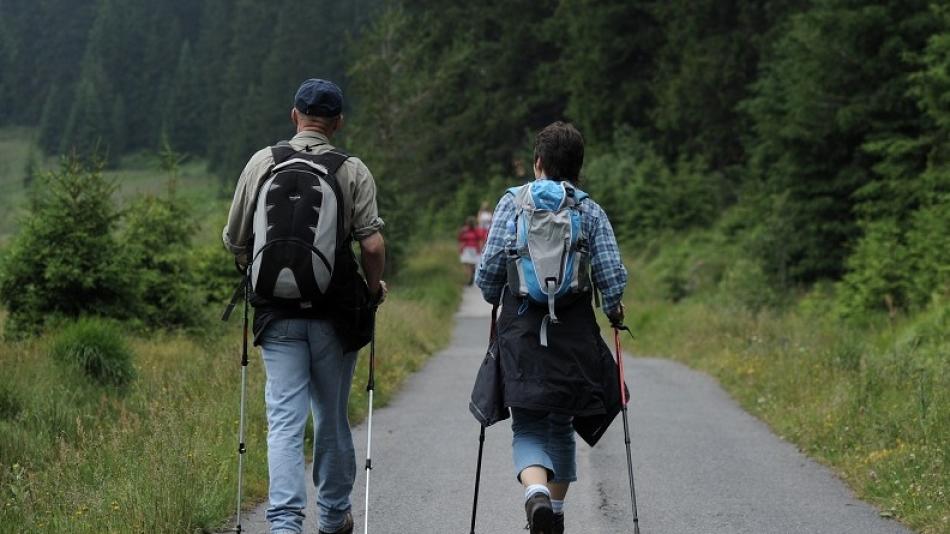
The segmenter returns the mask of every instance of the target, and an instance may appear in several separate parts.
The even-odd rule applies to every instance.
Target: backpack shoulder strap
[[[585,192],[581,190],[568,181],[562,181],[561,184],[564,188],[567,197],[564,202],[565,207],[569,207],[573,208],[578,206],[582,201],[589,198],[589,195]]]
[[[531,197],[530,188],[530,183],[509,188],[506,192],[506,195],[510,194],[513,198],[518,212],[523,211],[528,201]]]
[[[325,166],[330,174],[336,175],[336,174],[345,161],[351,157],[346,153],[336,150],[331,150],[322,154],[312,157],[313,160]]]
[[[298,152],[291,147],[288,141],[282,141],[271,147],[271,153],[274,160],[274,164],[275,166],[285,161]]]

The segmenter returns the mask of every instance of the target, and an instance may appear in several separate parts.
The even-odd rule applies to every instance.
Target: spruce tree
[[[190,43],[187,41],[182,44],[178,59],[178,63],[166,93],[162,116],[162,134],[173,149],[192,154],[202,154],[206,139],[207,131],[205,127],[209,114],[200,72],[192,54]]]
[[[549,84],[562,86],[567,98],[567,116],[576,122],[588,141],[598,143],[611,141],[615,127],[623,124],[650,131],[649,112],[654,106],[650,85],[656,70],[656,54],[664,42],[661,21],[656,20],[650,8],[653,2],[642,0],[610,0],[596,3],[585,0],[562,0],[551,23],[552,41],[561,51],[557,74],[549,80]]]
[[[41,110],[38,128],[38,144],[47,155],[58,153],[61,147],[63,130],[63,120],[69,112],[61,104],[64,100],[59,85],[54,84],[49,89]]]
[[[111,158],[117,157],[110,149],[115,143],[112,98],[112,91],[98,62],[92,60],[84,70],[83,75],[76,88],[71,110],[66,121],[60,146],[60,153],[74,153],[83,158],[96,159],[107,156]]]

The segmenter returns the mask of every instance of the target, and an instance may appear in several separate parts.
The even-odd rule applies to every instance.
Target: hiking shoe
[[[536,492],[525,502],[525,507],[529,530],[530,534],[553,534],[554,515],[549,496],[541,492]]]
[[[554,514],[553,517],[552,534],[564,534],[564,514],[563,513],[559,514]]]
[[[352,534],[354,529],[354,525],[351,513],[347,513],[347,515],[344,524],[340,529],[330,532],[320,530],[318,534]]]

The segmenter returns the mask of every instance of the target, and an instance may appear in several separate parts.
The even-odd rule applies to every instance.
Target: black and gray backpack
[[[258,190],[253,219],[253,252],[249,267],[249,282],[256,297],[273,303],[307,309],[323,303],[331,287],[339,254],[346,253],[347,244],[343,220],[343,197],[335,174],[349,156],[341,152],[331,151],[317,155],[295,150],[285,142],[271,148],[275,165]]]

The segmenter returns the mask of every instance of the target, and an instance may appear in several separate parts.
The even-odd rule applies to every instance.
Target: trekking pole
[[[631,452],[631,443],[628,419],[628,410],[627,405],[628,401],[624,379],[624,372],[623,357],[620,338],[620,331],[625,330],[629,332],[629,328],[623,325],[613,325],[615,342],[616,355],[619,374],[619,383],[622,406],[622,414],[626,452],[627,466],[633,515],[634,534],[639,534],[638,516],[632,463]]]
[[[471,525],[470,534],[475,534],[475,528],[477,507],[480,481],[480,475],[485,437],[485,425],[480,426],[479,444],[475,485],[473,505],[471,520]]]
[[[370,472],[372,468],[371,459],[372,417],[375,374],[375,345],[376,323],[376,311],[374,308],[373,313],[370,348],[369,371],[369,376],[366,389],[368,393],[367,446],[367,456],[365,466],[366,477],[364,511],[364,534],[368,534],[369,503],[370,487]]]
[[[479,444],[476,472],[475,485],[471,521],[470,534],[475,534],[476,515],[480,483],[480,475],[482,463],[483,451],[485,436],[485,424],[480,425]],[[492,311],[490,333],[490,341],[494,340],[496,336],[496,325],[498,305],[494,305]]]
[[[244,284],[243,337],[241,367],[241,384],[238,447],[238,465],[236,513],[236,526],[235,530],[238,534],[242,533],[241,513],[243,472],[243,458],[246,451],[245,440],[245,416],[248,350],[249,310],[249,296],[250,286],[246,279]]]

